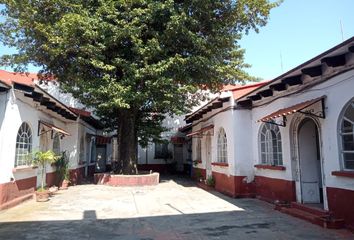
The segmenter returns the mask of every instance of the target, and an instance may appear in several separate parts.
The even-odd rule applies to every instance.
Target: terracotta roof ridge
[[[235,91],[249,88],[253,87],[262,86],[267,83],[271,81],[269,80],[265,80],[267,81],[256,82],[244,85],[239,86],[235,86],[235,88],[234,89],[230,89],[227,91]]]

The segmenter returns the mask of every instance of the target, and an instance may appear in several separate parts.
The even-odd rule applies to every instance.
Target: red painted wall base
[[[155,173],[143,175],[117,175],[106,173],[96,173],[94,176],[94,182],[95,184],[99,184],[113,186],[140,186],[157,185],[159,182],[159,173]]]
[[[296,195],[295,182],[281,179],[270,178],[261,176],[255,176],[255,186],[257,197],[258,197],[263,200],[270,202],[275,202],[275,201],[291,203],[290,202],[296,201]]]
[[[58,178],[56,172],[50,172],[52,173],[47,173],[46,176],[46,186],[49,187],[54,186],[52,185],[58,186]]]
[[[225,174],[220,173],[212,171],[213,178],[215,179],[215,188],[216,190],[225,194],[229,196],[237,198],[242,197],[254,197],[255,195],[255,188],[254,183],[248,183],[244,180],[246,176],[228,176]]]
[[[85,166],[75,169],[71,169],[69,175],[70,173],[70,184],[73,185],[77,185],[82,183],[82,181],[85,177]],[[92,179],[94,179],[93,178],[95,171],[95,165],[90,165],[89,167],[88,165],[87,178]]]
[[[205,179],[206,179],[206,171],[205,169],[193,167],[192,172],[192,177],[194,180],[198,180],[198,182],[200,178]]]
[[[347,228],[352,229],[350,230],[354,231],[354,210],[353,206],[354,202],[354,191],[343,189],[328,187],[326,188],[327,192],[327,195],[329,211],[331,211],[336,218],[339,218],[344,219]]]
[[[11,182],[0,184],[0,209],[2,209],[14,206],[23,201],[29,198],[34,193],[36,186],[36,177],[32,177],[26,179],[18,180]]]

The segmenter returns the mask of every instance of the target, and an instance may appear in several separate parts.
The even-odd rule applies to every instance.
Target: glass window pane
[[[15,166],[27,165],[28,154],[32,153],[31,152],[32,146],[31,147],[32,139],[32,133],[30,128],[28,124],[26,123],[22,123],[17,134],[16,141],[15,163]]]
[[[353,131],[353,125],[349,122],[345,120],[343,120],[342,127],[342,133],[352,133]]]
[[[353,152],[349,152],[348,154],[348,152],[344,152],[343,155],[344,160],[347,161],[354,161],[354,153]]]
[[[261,162],[264,164],[273,164],[275,165],[282,164],[281,157],[282,148],[281,147],[281,137],[279,127],[275,125],[269,124],[263,124],[261,128],[260,146],[260,150]]]
[[[349,169],[354,170],[354,160],[350,161],[345,161],[345,169]]]
[[[346,110],[344,116],[345,117],[351,120],[352,121],[354,121],[354,109],[352,105],[349,105]]]
[[[343,146],[343,150],[348,151],[353,151],[354,149],[354,135],[343,135],[342,138]]]

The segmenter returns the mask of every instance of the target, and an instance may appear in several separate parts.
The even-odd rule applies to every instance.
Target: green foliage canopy
[[[107,126],[115,129],[119,124],[119,112],[124,109],[134,113],[137,129],[137,135],[142,143],[146,143],[149,139],[157,137],[163,129],[160,124],[166,114],[183,113],[200,100],[195,94],[203,87],[213,90],[219,89],[221,85],[251,79],[243,69],[248,66],[243,59],[244,52],[237,43],[243,34],[266,24],[271,9],[279,4],[265,0],[113,0],[0,0],[6,6],[2,13],[6,20],[0,26],[0,39],[5,45],[17,48],[18,53],[1,57],[1,64],[17,66],[17,70],[24,70],[23,66],[30,63],[41,67],[43,76],[47,74],[55,75],[64,90],[71,93],[85,105],[94,107]]]

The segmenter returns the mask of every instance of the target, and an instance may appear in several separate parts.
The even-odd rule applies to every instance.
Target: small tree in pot
[[[55,163],[60,189],[67,189],[70,182],[69,167],[69,160],[67,156],[65,150]]]
[[[58,158],[53,151],[49,150],[47,151],[38,151],[34,153],[33,158],[33,164],[39,167],[40,167],[41,175],[41,187],[37,189],[36,194],[36,200],[41,202],[43,201],[47,201],[49,198],[50,191],[45,188],[45,179],[44,177],[46,173],[46,165],[54,163]]]

